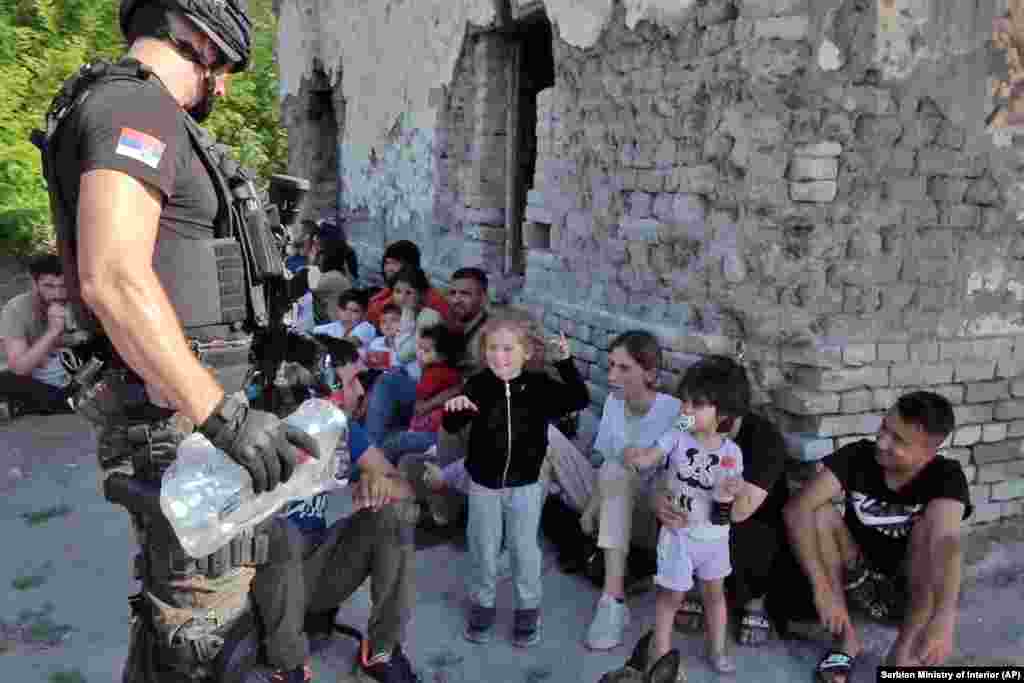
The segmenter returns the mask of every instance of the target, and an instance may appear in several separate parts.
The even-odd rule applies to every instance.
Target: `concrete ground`
[[[76,416],[45,417],[29,416],[0,427],[0,590],[4,595],[0,616],[0,681],[26,683],[96,683],[118,680],[127,649],[128,595],[138,589],[129,569],[134,549],[127,515],[99,497],[92,430]],[[628,654],[626,646],[609,653],[590,653],[581,642],[598,595],[583,579],[560,574],[549,552],[546,557],[543,641],[526,652],[512,647],[506,636],[511,627],[511,586],[505,581],[499,599],[500,629],[491,645],[475,646],[462,640],[465,555],[450,546],[439,546],[418,552],[418,605],[406,648],[424,680],[436,683],[573,681],[596,682],[604,672],[620,667]],[[969,546],[969,585],[965,587],[955,663],[979,665],[1005,663],[1024,665],[1024,533],[1018,523],[971,534]],[[768,683],[812,680],[811,672],[825,645],[819,642],[775,640],[758,649],[734,648],[739,669],[735,679]],[[316,656],[317,680],[347,680],[355,642],[340,638]],[[875,668],[895,634],[881,627],[869,627],[865,634],[869,650],[861,660],[852,680],[865,683],[876,680]],[[694,683],[719,680],[699,658],[702,645],[696,638],[676,638]],[[633,599],[633,621],[627,641],[630,647],[653,620],[653,593]],[[342,609],[341,620],[364,629],[369,597],[365,587]],[[348,496],[340,491],[329,504],[332,518],[345,514]]]

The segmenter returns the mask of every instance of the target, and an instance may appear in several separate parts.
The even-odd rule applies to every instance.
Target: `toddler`
[[[397,339],[399,334],[402,312],[396,304],[388,304],[382,310],[380,317],[380,336],[375,337],[371,342],[368,348],[366,362],[368,367],[385,370],[398,365]]]
[[[559,382],[545,373],[524,369],[535,351],[527,321],[514,316],[497,316],[490,318],[481,333],[481,348],[486,367],[466,381],[464,393],[446,402],[443,427],[453,434],[470,424],[469,445],[465,466],[469,479],[467,540],[471,567],[468,580],[472,604],[464,636],[471,642],[488,642],[494,623],[498,558],[503,536],[512,557],[516,604],[513,641],[518,647],[528,647],[540,641],[541,553],[538,541],[539,522],[545,491],[539,476],[547,448],[548,423],[563,415],[587,407],[590,394],[571,357],[568,341],[563,334],[558,341],[558,358],[555,366],[564,382]]]
[[[424,452],[437,445],[444,409],[443,404],[431,405],[444,398],[438,396],[461,383],[461,374],[451,366],[451,360],[456,352],[458,340],[443,326],[439,325],[421,330],[417,336],[416,361],[422,369],[422,376],[417,384],[415,414],[407,431],[399,432],[384,438],[381,448],[395,465],[404,454]]]
[[[679,422],[650,448],[625,448],[625,463],[637,468],[663,466],[666,486],[674,502],[687,517],[687,525],[681,529],[662,528],[659,533],[655,582],[658,587],[655,610],[656,622],[650,661],[655,661],[670,651],[674,619],[684,597],[694,584],[694,575],[701,580],[702,587],[709,661],[718,673],[733,673],[736,665],[725,652],[727,609],[723,586],[724,580],[732,571],[729,552],[729,529],[733,519],[742,519],[749,504],[742,478],[742,453],[736,444],[724,436],[738,415],[731,408],[731,390],[714,364],[698,364],[687,370],[677,393],[682,404]]]

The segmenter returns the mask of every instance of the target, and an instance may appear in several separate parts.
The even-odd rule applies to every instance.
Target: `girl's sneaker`
[[[541,637],[540,628],[540,614],[539,609],[520,609],[515,611],[513,641],[514,646],[523,648],[535,645],[539,642]]]
[[[496,608],[473,604],[470,609],[466,628],[463,636],[470,642],[481,644],[489,642],[491,637],[491,633],[496,619]]]

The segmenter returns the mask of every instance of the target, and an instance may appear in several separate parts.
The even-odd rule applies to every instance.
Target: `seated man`
[[[411,488],[378,448],[372,447],[359,421],[365,415],[367,379],[352,343],[332,339],[350,350],[352,357],[335,365],[339,389],[331,398],[348,415],[354,514],[326,529],[322,520],[326,505],[314,499],[290,506],[283,514],[291,521],[272,526],[269,561],[254,578],[251,589],[255,603],[264,616],[265,644],[271,664],[293,677],[281,676],[281,681],[302,680],[302,656],[308,649],[300,627],[306,614],[329,612],[349,598],[369,577],[374,598],[368,632],[360,654],[360,680],[393,683],[414,681],[412,669],[400,646],[415,603],[413,576],[415,564],[412,527],[415,519]]]
[[[863,647],[849,615],[848,606],[863,608],[874,618],[899,622],[899,633],[886,662],[893,666],[940,666],[952,653],[962,567],[961,522],[971,514],[968,486],[963,470],[957,462],[936,454],[939,447],[954,428],[954,413],[947,399],[934,393],[921,391],[902,395],[884,418],[875,444],[866,439],[845,446],[824,460],[824,469],[784,507],[785,523],[805,580],[788,587],[786,604],[796,615],[800,596],[813,597],[813,606],[822,625],[838,639],[839,645],[820,661],[816,679],[830,683],[849,680],[852,663]],[[831,501],[845,491],[845,514],[841,516]]]
[[[35,258],[30,266],[32,281],[31,290],[15,297],[8,302],[0,315],[0,336],[3,340],[8,367],[0,371],[0,400],[19,404],[23,412],[49,414],[72,411],[67,402],[70,375],[62,360],[62,350],[83,340],[85,333],[76,333],[65,303],[66,297],[62,264],[56,255],[49,254]]]

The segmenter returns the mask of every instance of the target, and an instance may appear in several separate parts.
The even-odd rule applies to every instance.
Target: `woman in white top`
[[[605,403],[591,458],[592,467],[567,439],[551,439],[547,460],[553,475],[573,506],[584,511],[583,525],[588,532],[598,531],[597,545],[604,551],[605,577],[603,591],[586,638],[587,647],[598,650],[611,649],[620,644],[629,614],[625,601],[626,558],[632,541],[654,548],[657,540],[657,523],[651,507],[651,487],[656,477],[653,472],[638,475],[623,462],[623,449],[629,446],[650,447],[679,420],[681,404],[678,399],[655,390],[661,358],[660,345],[656,336],[644,331],[629,331],[616,338],[609,347],[609,386],[611,391]]]

